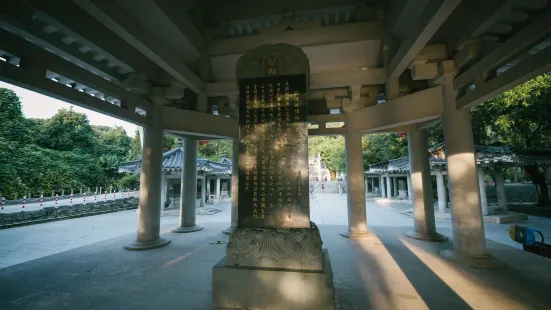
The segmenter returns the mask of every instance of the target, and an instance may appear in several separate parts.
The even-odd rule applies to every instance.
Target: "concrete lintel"
[[[517,64],[513,67],[496,77],[487,81],[482,84],[477,86],[474,90],[468,92],[464,95],[456,100],[456,109],[468,108],[472,107],[527,81],[541,74],[551,71],[551,46]]]
[[[199,112],[188,110],[184,110],[173,107],[163,107],[163,129],[168,131],[208,137],[221,138],[231,138],[239,136],[239,124],[237,119],[228,117]]]
[[[432,0],[428,5],[417,21],[410,27],[411,31],[406,40],[404,40],[391,60],[388,67],[388,74],[389,78],[399,77],[405,71],[407,67],[425,46],[440,27],[446,20],[461,1],[462,0],[442,0],[438,1]]]
[[[310,89],[324,89],[350,87],[352,85],[378,85],[386,83],[386,70],[383,68],[371,68],[373,69],[350,71],[343,71],[311,74],[310,81]],[[214,82],[206,84],[207,96],[221,96],[239,94],[238,82],[234,80],[232,81],[226,81]],[[367,92],[373,90],[368,88]]]
[[[0,79],[8,83],[24,88],[85,108],[142,126],[151,126],[152,122],[151,118],[146,117],[135,113],[134,111],[130,111],[89,95],[48,79],[44,76],[41,76],[4,62],[0,62]]]
[[[122,101],[130,102],[135,106],[139,107],[149,112],[152,107],[152,103],[140,96],[136,95],[113,83],[78,66],[73,63],[48,52],[33,44],[0,28],[0,49],[9,51],[21,58],[34,59],[43,63],[45,68],[93,89],[101,92],[106,95],[110,95]]]
[[[361,131],[366,133],[373,132],[382,131],[386,129],[409,125],[416,123],[433,120],[440,117],[443,113],[443,106],[441,86],[436,86],[425,90],[404,96],[390,100],[384,103],[371,106],[355,111],[351,116],[354,120],[353,124],[357,124],[355,130]]]
[[[302,29],[277,33],[271,33],[255,35],[226,39],[213,40],[208,49],[208,53],[210,57],[245,53],[249,49],[266,44],[286,43],[302,47],[323,45],[362,41],[377,40],[381,40],[381,24],[377,21],[366,21],[333,26],[329,26],[316,28]]]
[[[551,10],[549,10],[504,43],[498,48],[482,59],[474,64],[474,65],[454,79],[454,85],[455,89],[459,89],[463,87],[485,72],[496,68],[523,52],[526,51],[551,34]]]
[[[78,0],[72,0],[79,6],[93,16],[103,24],[108,27],[125,41],[131,45],[146,56],[160,67],[165,70],[178,80],[197,93],[204,93],[204,82],[175,55],[167,48],[159,44],[155,37],[146,33],[137,22],[128,16],[121,7],[114,2],[102,1]]]

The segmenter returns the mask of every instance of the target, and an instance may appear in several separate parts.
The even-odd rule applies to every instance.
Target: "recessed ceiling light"
[[[369,68],[363,67],[365,68],[361,68],[362,71],[364,71],[368,69]]]

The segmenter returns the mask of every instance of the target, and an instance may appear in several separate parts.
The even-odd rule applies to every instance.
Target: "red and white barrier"
[[[43,195],[41,195],[40,200],[40,206],[42,209],[43,205]]]
[[[26,196],[24,196],[22,202],[22,208],[24,209],[25,208],[26,200]]]
[[[97,201],[97,192],[95,192],[94,195],[94,203],[98,202]]]
[[[130,190],[128,187],[127,192],[127,196],[129,199],[130,195]]]
[[[107,199],[107,191],[105,191],[104,194],[104,200],[106,203]]]
[[[84,193],[83,196],[83,204],[86,204],[86,193]]]
[[[70,208],[72,208],[73,195],[71,192],[70,197]]]
[[[55,196],[55,201],[56,207],[58,204],[58,202],[59,198],[57,193]]]

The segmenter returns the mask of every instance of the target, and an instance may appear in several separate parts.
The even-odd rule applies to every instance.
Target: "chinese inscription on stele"
[[[239,83],[240,93],[240,134],[241,140],[239,151],[239,227],[288,228],[310,228],[308,187],[307,126],[306,75],[296,75],[272,76],[247,79],[241,79]]]

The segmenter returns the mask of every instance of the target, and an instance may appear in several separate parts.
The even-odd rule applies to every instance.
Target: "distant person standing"
[[[208,202],[209,196],[208,188],[205,192],[205,203]]]
[[[322,189],[322,193],[324,193],[324,184],[322,183],[321,185]]]

